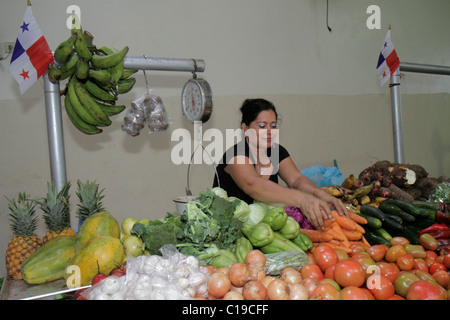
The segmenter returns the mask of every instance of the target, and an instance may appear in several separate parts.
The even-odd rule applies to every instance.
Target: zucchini
[[[386,217],[391,219],[395,221],[400,224],[403,224],[403,220],[398,216],[386,213],[385,212]]]
[[[416,200],[411,202],[413,205],[420,208],[429,209],[436,211],[441,210],[441,208],[437,203],[426,201],[422,201]]]
[[[411,202],[403,200],[395,199],[390,199],[386,201],[385,202],[393,204],[400,208],[404,211],[412,215],[416,216],[420,216],[421,214],[421,209],[412,204]]]
[[[385,221],[383,221],[383,226],[385,225],[391,229],[394,230],[398,231],[402,231],[403,229],[403,228],[402,224],[399,223],[393,219],[389,218],[391,217],[386,216]]]
[[[364,236],[366,239],[371,245],[384,244],[390,247],[391,245],[389,241],[375,231],[379,229],[373,230],[367,228],[365,233]]]
[[[383,222],[385,219],[385,215],[383,211],[378,208],[375,207],[370,205],[362,205],[360,209],[360,212],[366,215],[368,215],[377,218]]]
[[[406,222],[411,222],[415,220],[414,216],[406,212],[396,205],[389,202],[390,200],[384,202],[379,205],[379,209],[386,213],[393,215],[395,215],[399,217]]]
[[[382,223],[380,219],[374,217],[361,213],[356,213],[367,220],[367,222],[366,226],[371,227],[369,228],[375,229],[380,228],[382,225]]]

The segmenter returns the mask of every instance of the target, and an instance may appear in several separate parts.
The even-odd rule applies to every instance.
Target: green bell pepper
[[[225,249],[221,249],[218,255],[213,258],[211,262],[211,265],[217,268],[224,267],[228,267],[233,264],[237,263],[237,259],[234,253],[230,251]]]
[[[286,223],[288,216],[284,208],[276,207],[269,209],[262,222],[269,224],[274,231],[276,231],[282,228]]]
[[[279,231],[282,235],[289,239],[292,239],[296,237],[300,232],[300,226],[298,222],[293,218],[290,216],[289,215],[285,224]]]
[[[261,222],[251,226],[247,225],[242,226],[241,231],[251,243],[254,247],[260,247],[268,244],[272,242],[274,238],[274,232],[268,224]]]
[[[236,245],[235,254],[238,262],[240,262],[244,263],[245,261],[246,256],[252,249],[253,251],[253,247],[250,241],[245,237],[242,237],[237,240]]]

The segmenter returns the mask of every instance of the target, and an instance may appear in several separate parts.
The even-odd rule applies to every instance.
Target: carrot
[[[344,239],[342,235],[340,233],[333,229],[332,225],[331,225],[323,231],[329,233],[333,238],[334,239],[339,241],[343,241]]]
[[[350,219],[351,219],[358,224],[363,225],[367,224],[368,223],[367,220],[363,217],[355,213],[351,212],[349,212],[349,215]]]
[[[301,232],[305,234],[310,238],[312,242],[321,242],[328,241],[332,239],[332,236],[329,234],[328,233],[316,230],[306,229],[300,229],[300,233]]]
[[[346,216],[344,215],[341,216],[337,211],[333,210],[331,212],[332,216],[341,227],[348,230],[355,231],[356,231],[357,227],[355,222]]]
[[[353,251],[348,247],[347,247],[330,242],[323,242],[319,244],[328,246],[334,249],[340,249],[346,252],[346,253],[350,253]]]
[[[368,242],[364,236],[362,236],[362,241],[364,245],[366,245],[367,248],[371,247],[370,243]]]
[[[362,234],[360,232],[356,231],[352,231],[344,229],[342,229],[343,234],[344,233],[348,240],[354,241],[361,240],[362,236]]]
[[[350,247],[349,240],[343,232],[343,230],[340,225],[336,222],[337,223],[332,224],[331,228],[340,235],[342,239],[340,240],[342,244],[345,247]]]
[[[324,219],[324,225],[326,229],[328,227],[333,223],[337,221],[333,218],[329,218],[331,219]]]

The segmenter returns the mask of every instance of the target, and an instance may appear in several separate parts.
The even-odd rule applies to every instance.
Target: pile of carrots
[[[308,236],[312,241],[316,247],[322,244],[336,249],[340,249],[348,253],[352,252],[351,246],[356,243],[365,245],[366,247],[370,247],[370,245],[364,237],[365,229],[361,226],[367,224],[367,220],[355,213],[349,211],[349,218],[345,215],[340,215],[336,210],[331,210],[332,218],[324,220],[325,228],[313,230],[305,229],[301,229],[300,231]]]

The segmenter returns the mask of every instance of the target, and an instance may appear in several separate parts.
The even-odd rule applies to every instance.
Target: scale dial
[[[206,80],[197,78],[192,78],[186,82],[183,88],[181,97],[182,103],[182,111],[185,118],[191,122],[200,121],[205,122],[209,119],[212,112],[213,103],[212,98],[212,92],[208,82]]]

